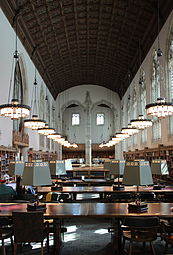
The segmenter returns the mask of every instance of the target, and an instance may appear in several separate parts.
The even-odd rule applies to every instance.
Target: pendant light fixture
[[[129,123],[127,128],[122,128],[121,133],[128,134],[130,136],[138,133],[140,131],[136,128],[131,126],[133,125],[130,124]]]
[[[51,135],[49,134],[54,134],[55,133],[55,129],[54,128],[50,128],[48,124],[46,122],[45,127],[41,128],[38,129],[38,133],[43,135],[46,136]],[[53,119],[53,124],[54,122],[54,114],[55,108],[53,107],[52,111],[53,109],[53,117],[52,115]],[[46,103],[48,100],[47,95],[46,97]],[[47,103],[46,106],[47,108]]]
[[[160,118],[168,116],[173,115],[173,103],[171,102],[166,102],[165,98],[159,97],[156,101],[155,103],[147,104],[145,108],[146,108],[147,115],[154,117],[156,117]],[[160,28],[159,23],[160,23],[159,6],[159,0],[158,1],[158,44],[157,57],[161,57],[163,54],[163,53],[160,47],[160,43],[159,36]],[[160,64],[160,60],[159,62],[159,70],[161,76]],[[161,77],[160,79],[159,83],[161,81]]]
[[[136,128],[140,130],[142,130],[151,126],[152,126],[152,120],[148,119],[145,119],[143,115],[139,115],[138,119],[132,119],[131,122],[131,126]]]
[[[32,100],[31,109],[32,107],[32,118],[30,119],[24,120],[24,127],[29,128],[31,128],[33,130],[38,130],[36,129],[41,128],[45,127],[46,121],[39,119],[38,114],[38,99],[37,101],[38,95],[37,87],[36,72],[36,68],[35,70],[35,75],[33,91]]]
[[[22,101],[23,100],[22,95],[20,99],[19,97],[19,93],[20,89],[17,88],[18,84],[17,83],[16,75],[17,65],[19,65],[19,57],[17,47],[17,13],[15,17],[15,21],[16,28],[15,43],[15,51],[13,56],[12,73],[11,71],[10,85],[8,99],[8,103],[6,104],[0,105],[0,115],[2,116],[9,117],[12,119],[14,119],[25,118],[29,116],[31,108],[29,107],[31,106],[24,105]],[[16,14],[18,11],[19,10],[16,10]]]
[[[130,125],[131,127],[136,129],[138,130],[142,130],[151,126],[152,126],[152,120],[145,118],[144,115],[140,114],[139,114],[137,119],[133,119],[130,121]],[[144,83],[142,76],[142,71],[141,67],[142,63],[141,58],[141,46],[139,41],[139,71],[140,75],[139,82],[139,86],[142,86],[143,81]],[[142,112],[142,105],[140,104],[139,110]],[[134,131],[135,133],[133,134],[137,134],[136,131]]]

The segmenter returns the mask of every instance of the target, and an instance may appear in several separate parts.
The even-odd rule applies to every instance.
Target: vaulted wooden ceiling
[[[159,28],[162,27],[173,8],[173,0],[70,0],[6,0],[0,2],[1,7],[11,24],[15,28],[16,19],[18,22],[18,35],[48,87],[54,98],[61,92],[73,86],[85,84],[94,84],[106,87],[116,92],[122,97],[129,85],[129,71],[131,80],[137,71],[142,61],[148,52],[158,33],[158,1],[159,1]]]

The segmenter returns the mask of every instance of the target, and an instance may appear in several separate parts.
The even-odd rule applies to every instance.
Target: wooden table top
[[[115,180],[110,180],[97,178],[97,179],[90,178],[86,178],[82,181],[81,179],[69,179],[65,180],[57,179],[52,179],[52,182],[60,183],[64,184],[62,183],[71,183],[69,184],[73,183],[76,184],[80,183],[78,184],[85,183],[113,183],[114,181]]]
[[[137,192],[137,187],[133,186],[126,186],[124,190],[113,190],[113,187],[111,186],[86,186],[72,187],[64,186],[63,185],[62,190],[53,191],[52,192],[51,187],[38,187],[37,190],[38,193],[58,192],[65,193],[110,193],[127,192]],[[139,187],[139,192],[151,192],[160,193],[169,192],[173,192],[173,187],[165,187],[164,189],[160,190],[154,190],[152,186],[148,187]]]
[[[110,172],[110,170],[106,169],[105,169],[102,167],[73,167],[73,169],[71,170],[65,170],[68,171],[72,171],[76,172],[77,171],[78,172],[83,171],[81,172],[86,171],[88,172],[89,171],[93,172],[91,171],[95,172],[99,171],[98,172],[102,171],[106,172]]]
[[[58,218],[89,217],[100,218],[104,217],[113,218],[121,218],[131,216],[156,216],[160,217],[165,218],[173,217],[173,213],[170,208],[173,207],[173,203],[148,203],[148,211],[143,213],[128,213],[128,203],[46,203],[47,210],[44,214],[45,218]],[[25,212],[26,210],[27,204],[23,203],[19,204],[20,203],[0,203],[0,217],[4,216],[11,217],[13,211],[18,211]]]

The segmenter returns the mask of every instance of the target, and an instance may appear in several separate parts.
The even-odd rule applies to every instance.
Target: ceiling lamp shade
[[[125,133],[116,133],[116,136],[114,137],[119,138],[122,140],[123,140],[129,137],[129,134]]]
[[[43,135],[47,136],[51,134],[54,134],[55,132],[54,128],[49,128],[48,124],[45,124],[45,127],[41,128],[38,129],[38,133]]]
[[[171,102],[166,102],[165,98],[157,98],[157,101],[155,103],[147,104],[145,108],[146,108],[147,115],[160,118],[163,117],[164,117],[168,116],[173,115],[173,103]]]
[[[138,133],[140,131],[136,128],[131,126],[133,125],[130,124],[129,123],[127,128],[122,128],[121,133],[123,133],[124,135],[124,133],[129,135],[130,136]]]
[[[31,109],[29,106],[25,105],[19,103],[17,99],[12,99],[11,102],[11,104],[8,104],[0,105],[0,115],[6,117],[10,117],[11,119],[15,119],[24,118],[28,117],[30,113],[30,109]]]
[[[73,143],[70,145],[74,148],[78,148],[78,145],[75,143]]]
[[[64,141],[65,143],[65,138],[62,137],[55,140],[55,141],[63,145]]]
[[[132,119],[131,122],[131,126],[136,128],[142,130],[148,127],[152,126],[152,120],[148,119],[144,119],[144,116],[143,115],[139,115],[138,119]]]
[[[52,133],[54,134],[50,134],[47,136],[48,138],[53,140],[56,141],[61,138],[61,135],[57,133]]]
[[[32,118],[30,119],[24,120],[24,126],[27,128],[31,128],[33,130],[39,130],[37,129],[41,128],[45,127],[46,121],[42,120],[38,118],[38,115],[32,115]]]
[[[16,26],[15,45],[15,52],[13,55],[13,61],[11,74],[10,81],[9,94],[8,99],[8,103],[6,104],[0,105],[0,115],[5,117],[9,117],[12,119],[14,119],[25,118],[29,116],[31,108],[29,107],[31,106],[24,105],[22,101],[23,96],[21,91],[19,87],[18,80],[19,76],[18,78],[19,73],[18,71],[18,67],[20,68],[19,62],[19,58],[17,48],[17,17],[16,20]],[[13,82],[13,86],[12,84]]]
[[[45,127],[46,121],[45,120],[39,119],[38,114],[38,100],[37,102],[38,94],[37,89],[36,72],[36,68],[35,70],[35,76],[33,92],[31,108],[32,108],[32,113],[33,113],[31,118],[26,120],[24,120],[24,127],[29,128],[33,129],[31,130],[36,130],[40,128],[44,128]]]

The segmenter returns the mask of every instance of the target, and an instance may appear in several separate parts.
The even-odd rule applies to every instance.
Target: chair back
[[[124,220],[123,225],[131,227],[143,228],[158,227],[159,225],[159,218],[157,217],[144,217],[140,216],[138,217],[126,217]]]
[[[31,212],[13,212],[12,214],[14,230],[14,238],[16,243],[25,242],[39,242],[43,241],[44,237],[45,237],[44,232],[44,219],[43,212],[39,211],[33,211]]]

